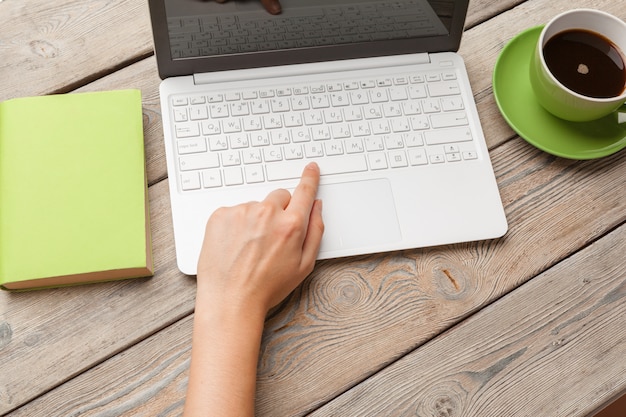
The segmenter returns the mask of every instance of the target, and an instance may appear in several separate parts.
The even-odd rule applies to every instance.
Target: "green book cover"
[[[0,103],[0,284],[3,289],[18,290],[147,276],[152,275],[152,256],[145,166],[141,93],[137,89],[101,92],[66,94],[13,99]]]

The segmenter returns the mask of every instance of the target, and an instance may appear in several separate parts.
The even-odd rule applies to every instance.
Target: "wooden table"
[[[268,317],[259,366],[257,406],[258,416],[310,415],[315,416],[588,416],[626,391],[626,151],[593,161],[575,161],[554,157],[527,144],[508,127],[495,105],[491,85],[492,68],[502,47],[522,29],[541,24],[559,12],[574,7],[595,7],[626,19],[626,6],[616,0],[473,0],[460,53],[465,57],[510,227],[506,236],[497,240],[322,261],[299,289]],[[181,275],[175,264],[156,69],[146,0],[4,0],[0,2],[0,100],[31,95],[130,88],[142,89],[153,238],[156,272],[153,278],[16,294],[0,293],[0,413],[12,416],[168,416],[182,413],[189,361],[196,278]]]

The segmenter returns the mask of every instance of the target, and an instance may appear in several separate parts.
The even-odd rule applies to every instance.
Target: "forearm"
[[[198,264],[196,309],[194,320],[190,374],[184,413],[185,417],[200,416],[253,416],[257,364],[266,312],[286,297],[313,270],[324,230],[321,201],[315,199],[320,179],[319,167],[313,162],[304,168],[300,182],[292,194],[286,189],[273,190],[264,200],[216,210],[210,217],[205,228],[205,236]]]
[[[184,417],[201,416],[253,416],[257,365],[265,314],[262,310],[248,305],[238,305],[232,302],[214,301],[202,296],[199,291],[194,320],[191,366],[184,413]]]

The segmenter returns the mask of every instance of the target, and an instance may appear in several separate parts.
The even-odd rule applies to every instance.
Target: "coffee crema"
[[[547,41],[543,49],[544,58],[549,69],[556,79],[569,89],[582,95],[595,98],[611,98],[621,95],[626,89],[626,59],[618,47],[605,37],[592,31],[574,29],[560,32]]]

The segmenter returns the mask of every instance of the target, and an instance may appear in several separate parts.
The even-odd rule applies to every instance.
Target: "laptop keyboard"
[[[171,97],[171,115],[174,125],[176,159],[181,192],[298,178],[307,161],[317,161],[323,175],[389,170],[418,169],[437,164],[457,164],[478,158],[455,71],[415,73],[376,78],[219,92]]]

